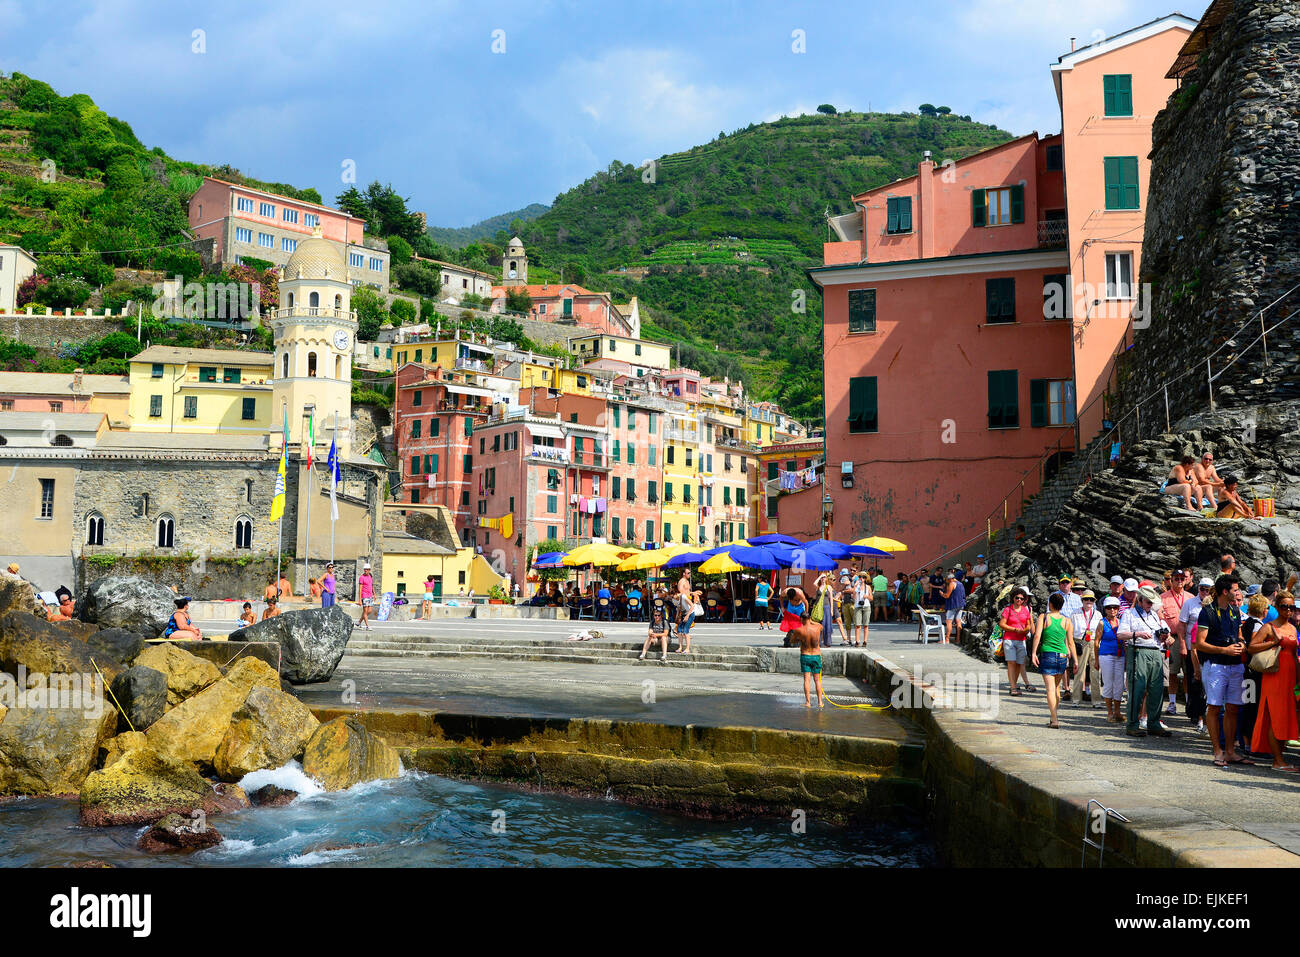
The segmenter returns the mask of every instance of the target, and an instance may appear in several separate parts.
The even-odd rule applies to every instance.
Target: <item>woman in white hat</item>
[[[1103,601],[1103,620],[1101,624],[1097,653],[1100,666],[1102,691],[1107,709],[1107,719],[1115,724],[1125,721],[1122,711],[1122,700],[1125,688],[1124,645],[1119,636],[1120,598],[1109,594]]]
[[[362,608],[360,623],[366,630],[370,630],[368,619],[369,610],[374,604],[374,589],[370,563],[366,562],[363,566],[363,570],[358,579],[358,593]]]

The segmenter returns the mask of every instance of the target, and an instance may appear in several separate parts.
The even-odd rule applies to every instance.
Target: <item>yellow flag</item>
[[[279,521],[283,517],[285,506],[286,462],[287,451],[282,453],[277,472],[275,491],[271,508],[270,517],[271,522]]]

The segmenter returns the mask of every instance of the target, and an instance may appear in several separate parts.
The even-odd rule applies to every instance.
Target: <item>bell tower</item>
[[[351,368],[357,322],[350,308],[351,287],[342,254],[332,242],[321,237],[319,225],[313,238],[300,241],[285,267],[279,284],[280,304],[269,323],[274,335],[274,357],[271,447],[277,450],[287,416],[290,444],[305,441],[304,409],[314,407],[317,456],[327,452],[337,424],[337,438],[340,456],[350,455],[351,415]]]
[[[504,254],[502,266],[502,285],[507,287],[527,285],[527,275],[528,267],[527,256],[522,241],[516,236],[509,241]]]

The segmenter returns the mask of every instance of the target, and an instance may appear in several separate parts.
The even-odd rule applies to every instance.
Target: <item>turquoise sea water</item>
[[[410,772],[394,781],[368,783],[338,794],[318,791],[294,765],[244,779],[248,792],[269,782],[301,790],[302,796],[286,808],[252,808],[209,821],[226,839],[219,846],[187,855],[148,856],[135,848],[143,827],[93,829],[78,826],[76,801],[22,799],[0,804],[0,867],[63,866],[99,859],[118,866],[353,866],[423,867],[669,866],[786,867],[825,866],[934,866],[933,851],[924,833],[898,828],[826,825],[809,816],[805,834],[793,834],[790,820],[777,818],[706,821],[628,805],[617,801],[547,794]]]

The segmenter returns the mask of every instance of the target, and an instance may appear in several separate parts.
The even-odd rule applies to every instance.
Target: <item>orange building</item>
[[[1062,119],[1068,230],[1069,268],[1074,288],[1072,298],[1079,437],[1085,445],[1100,429],[1104,413],[1102,395],[1113,385],[1114,357],[1132,341],[1135,304],[1139,302],[1138,282],[1146,200],[1150,179],[1150,153],[1153,121],[1177,86],[1166,74],[1197,21],[1174,13],[1061,56],[1051,71]],[[1139,331],[1144,320],[1140,314],[1135,318]]]

